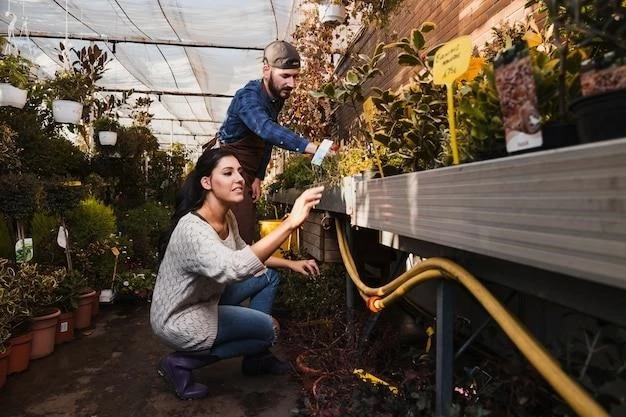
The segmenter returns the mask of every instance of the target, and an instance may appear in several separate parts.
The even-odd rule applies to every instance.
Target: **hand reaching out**
[[[311,209],[317,205],[321,198],[324,186],[318,186],[305,190],[295,201],[291,211],[286,221],[290,222],[293,228],[299,227],[309,215]]]
[[[302,274],[306,276],[316,276],[320,274],[319,267],[314,259],[309,259],[307,260],[303,260],[291,261],[290,268],[295,272]]]

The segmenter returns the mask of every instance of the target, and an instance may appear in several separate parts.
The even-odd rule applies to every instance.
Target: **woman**
[[[244,374],[252,375],[285,373],[290,367],[270,353],[269,349],[275,340],[276,334],[270,313],[279,278],[277,272],[265,267],[286,267],[306,275],[320,273],[314,260],[291,261],[270,256],[295,228],[301,225],[311,210],[320,200],[323,186],[307,190],[296,200],[290,214],[281,225],[261,240],[249,247],[239,236],[237,223],[230,209],[243,200],[245,187],[241,166],[233,154],[223,149],[209,149],[203,153],[182,188],[182,198],[173,217],[171,232],[165,244],[151,305],[151,323],[154,333],[175,350],[161,359],[157,372],[170,384],[181,399],[197,399],[209,394],[206,386],[192,381],[193,370],[226,358],[244,356],[242,367]],[[240,302],[250,298],[249,307],[241,307]]]

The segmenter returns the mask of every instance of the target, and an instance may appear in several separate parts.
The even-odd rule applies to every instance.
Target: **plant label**
[[[465,73],[469,67],[472,50],[472,42],[470,36],[461,36],[447,43],[438,50],[435,55],[433,69],[433,82],[436,84],[452,84],[457,78]]]
[[[328,139],[324,139],[320,145],[318,147],[312,159],[312,164],[319,166],[321,166],[323,160],[327,154],[331,147],[333,143],[332,141]]]

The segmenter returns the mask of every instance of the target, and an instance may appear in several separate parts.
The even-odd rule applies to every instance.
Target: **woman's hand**
[[[291,211],[288,217],[285,221],[289,223],[294,229],[300,226],[308,216],[311,209],[315,207],[319,202],[321,198],[324,186],[318,186],[305,190],[295,201]]]
[[[318,276],[320,273],[319,267],[314,259],[308,259],[306,260],[299,260],[291,261],[289,267],[293,271],[302,274],[306,276]]]

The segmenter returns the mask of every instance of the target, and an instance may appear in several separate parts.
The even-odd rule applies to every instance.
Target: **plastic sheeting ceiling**
[[[51,78],[60,64],[57,57],[58,44],[67,38],[71,47],[81,48],[95,42],[113,58],[98,86],[106,89],[163,92],[149,95],[154,102],[149,109],[155,116],[150,126],[165,150],[173,143],[183,143],[195,152],[214,135],[224,117],[230,98],[246,81],[260,77],[263,46],[276,39],[289,39],[296,22],[300,5],[297,0],[27,0],[0,0],[0,34],[6,36],[13,32],[12,42],[22,54],[37,64],[44,75]],[[129,101],[148,95],[135,92]],[[127,116],[119,119],[125,126],[131,123]],[[191,95],[175,95],[170,93],[183,93]]]

